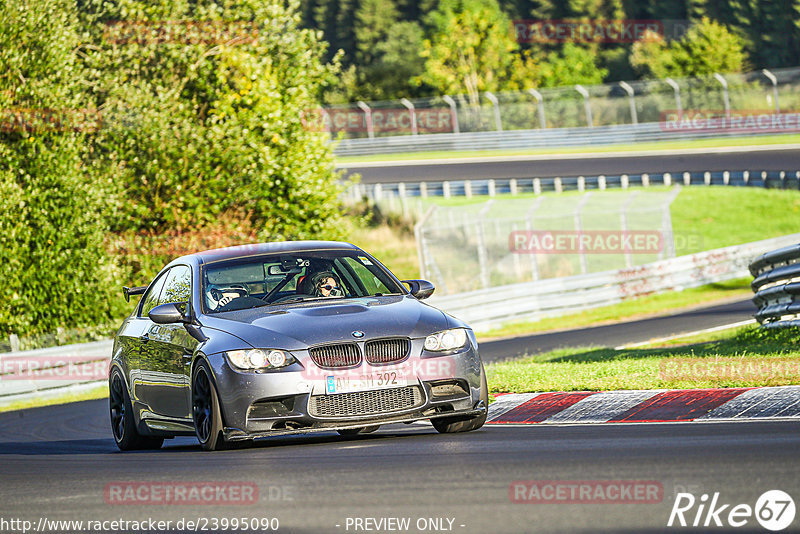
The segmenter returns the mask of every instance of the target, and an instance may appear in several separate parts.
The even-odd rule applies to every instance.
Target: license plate
[[[408,386],[408,381],[406,378],[398,377],[398,373],[394,371],[388,371],[366,375],[352,377],[350,376],[327,376],[325,386],[326,394],[336,394],[363,391],[382,389],[387,389]]]

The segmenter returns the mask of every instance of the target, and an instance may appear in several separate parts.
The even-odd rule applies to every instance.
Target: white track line
[[[781,150],[800,150],[800,144],[784,144],[782,145],[764,145],[721,147],[652,150],[584,153],[555,153],[547,154],[471,157],[405,160],[373,161],[346,163],[335,163],[335,169],[349,169],[383,167],[415,166],[457,164],[462,163],[479,163],[529,161],[605,159],[656,156],[663,155],[722,154],[759,152]]]
[[[621,350],[639,347],[651,344],[659,343],[676,339],[720,331],[743,326],[750,324],[756,323],[755,318],[747,320],[697,331],[679,334],[671,336],[653,339],[646,341],[615,347],[615,350]]]

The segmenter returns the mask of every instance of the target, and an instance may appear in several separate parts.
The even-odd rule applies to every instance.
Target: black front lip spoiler
[[[443,412],[421,416],[417,415],[385,418],[366,421],[350,422],[340,424],[332,423],[324,423],[319,426],[312,426],[295,429],[282,429],[253,433],[249,433],[237,428],[225,427],[223,431],[224,437],[227,441],[241,441],[268,437],[326,432],[341,430],[362,428],[368,426],[402,423],[409,423],[439,418],[462,418],[466,419],[486,414],[488,409],[484,406],[476,409],[457,411]]]

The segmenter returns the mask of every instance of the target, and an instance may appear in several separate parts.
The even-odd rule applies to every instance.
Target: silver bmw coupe
[[[161,447],[164,439],[195,434],[204,450],[222,449],[244,441],[281,434],[334,431],[344,434],[370,433],[385,424],[429,420],[438,432],[466,432],[482,427],[487,417],[488,390],[475,336],[467,324],[421,301],[433,294],[434,285],[422,280],[399,280],[375,258],[352,244],[337,242],[301,241],[240,246],[185,255],[169,263],[147,287],[124,288],[125,296],[142,296],[115,336],[109,376],[109,408],[114,439],[121,450]]]

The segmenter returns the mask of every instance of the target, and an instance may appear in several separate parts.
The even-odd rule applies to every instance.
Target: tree
[[[533,84],[535,67],[532,59],[519,55],[519,46],[513,34],[511,22],[499,6],[496,0],[442,0],[438,9],[430,14],[428,22],[432,30],[431,38],[425,40],[422,54],[425,59],[425,72],[417,79],[418,83],[427,83],[443,94],[467,94],[471,104],[478,106],[480,92],[520,89]]]
[[[323,63],[325,48],[317,31],[300,29],[294,3],[287,9],[281,0],[248,0],[234,4],[171,2],[167,0],[157,3],[120,0],[117,4],[96,0],[91,5],[88,27],[97,28],[86,63],[98,74],[93,89],[110,121],[97,140],[97,150],[125,188],[125,199],[116,228],[142,230],[191,229],[213,224],[228,213],[251,218],[260,229],[259,238],[265,240],[340,236],[339,186],[327,137],[303,120],[317,105],[321,86],[332,78],[336,69]],[[103,23],[110,20],[124,21],[113,24]]]
[[[600,84],[608,73],[607,69],[599,68],[595,63],[596,56],[588,49],[572,43],[566,43],[561,51],[548,53],[545,59],[540,62],[537,77],[537,85],[544,87],[568,86],[578,84]]]
[[[363,0],[356,13],[355,27],[356,43],[355,61],[360,78],[359,91],[355,98],[377,100],[393,98],[400,96],[411,96],[415,88],[411,82],[412,78],[422,72],[425,63],[420,55],[423,38],[422,30],[417,22],[399,20],[399,12],[390,0]]]
[[[0,193],[4,206],[0,212],[0,291],[0,335],[26,335],[54,331],[58,327],[92,326],[109,321],[119,311],[118,304],[110,295],[118,293],[115,264],[104,255],[103,241],[113,200],[106,176],[87,163],[87,139],[98,126],[96,111],[83,109],[86,105],[87,74],[75,57],[80,41],[74,2],[67,0],[5,0],[0,27]]]
[[[724,26],[704,17],[699,24],[692,26],[682,39],[668,44],[659,35],[651,34],[649,38],[634,45],[631,62],[641,73],[655,78],[676,77],[702,77],[717,73],[741,72],[745,65],[744,45],[742,39],[729,31]]]

